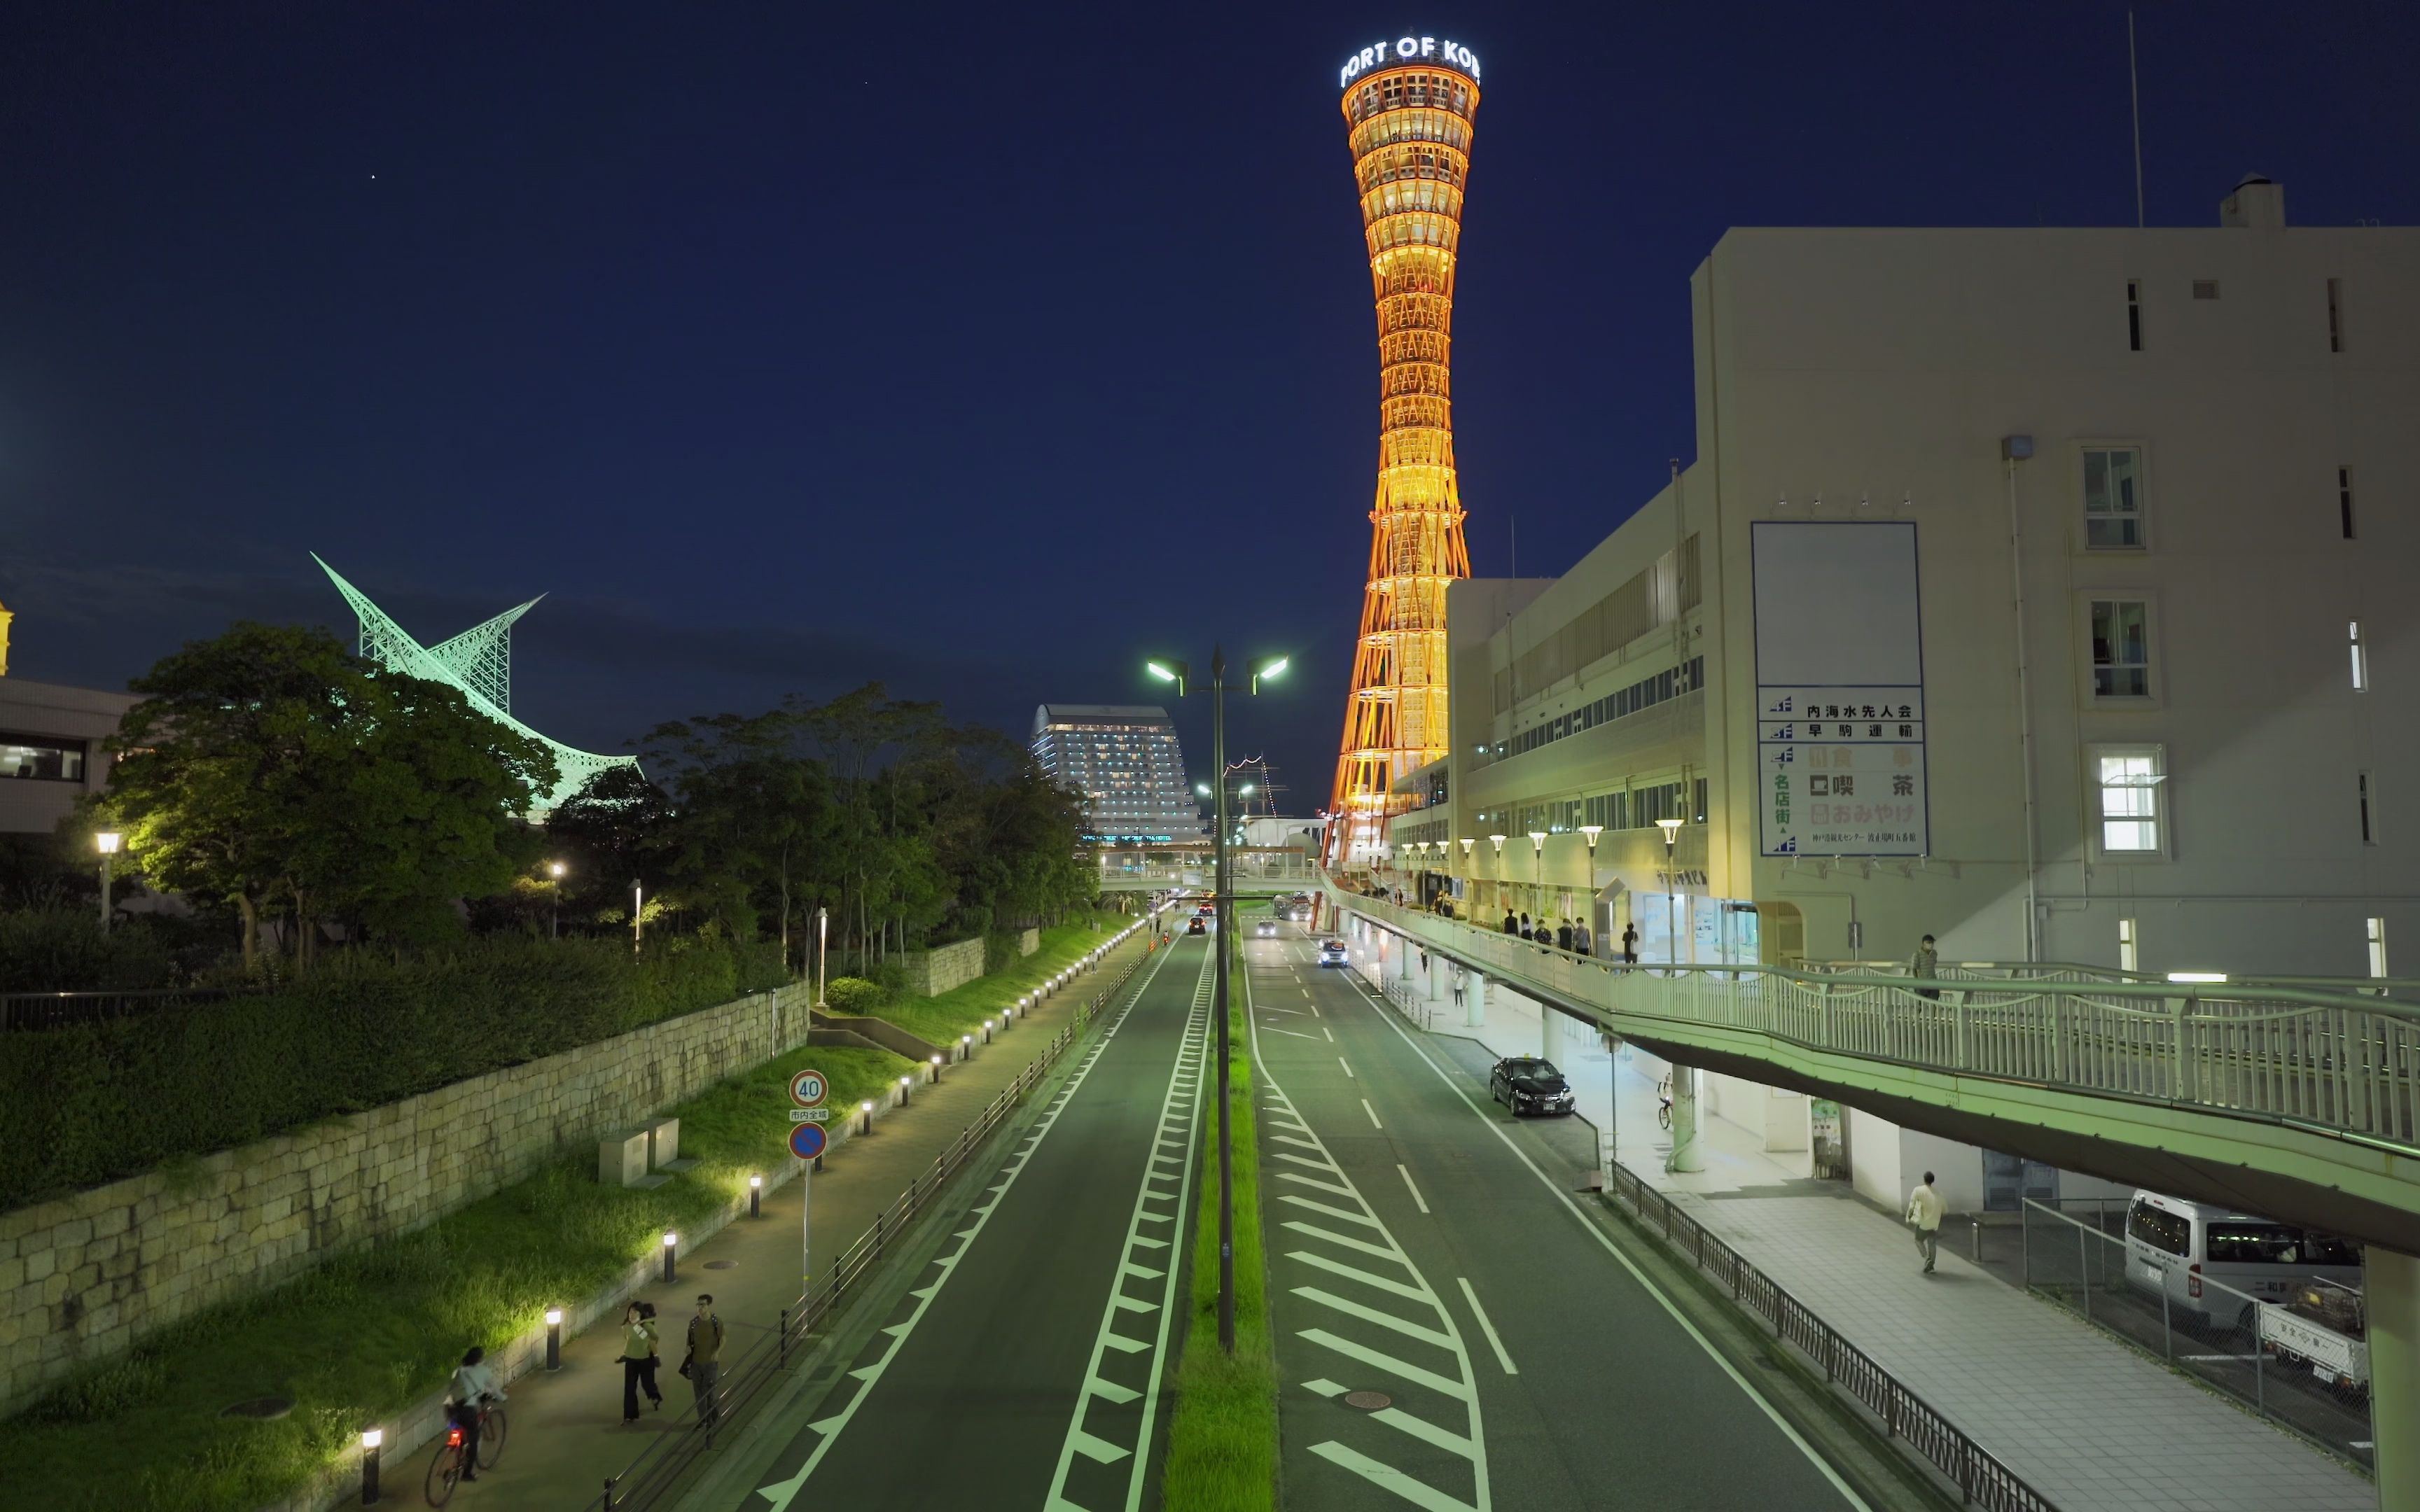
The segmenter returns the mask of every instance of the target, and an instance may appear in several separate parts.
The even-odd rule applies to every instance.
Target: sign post
[[[823,1126],[830,1111],[822,1106],[829,1093],[829,1081],[819,1070],[805,1069],[793,1075],[789,1091],[798,1107],[791,1114],[793,1125],[789,1138],[790,1150],[800,1160],[802,1293],[812,1294],[811,1244],[811,1186],[814,1164],[826,1149],[827,1139]]]

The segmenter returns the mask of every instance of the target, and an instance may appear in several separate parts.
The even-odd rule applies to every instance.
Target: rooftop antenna
[[[2134,13],[2131,7],[2127,14],[2129,49],[2130,100],[2133,129],[2133,162],[2138,230],[2145,227],[2144,194],[2140,123],[2139,86],[2136,54]]]

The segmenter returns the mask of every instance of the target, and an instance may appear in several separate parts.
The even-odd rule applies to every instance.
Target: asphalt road
[[[1047,1113],[1005,1152],[984,1190],[877,1331],[830,1375],[830,1383],[753,1429],[748,1456],[766,1464],[745,1489],[721,1482],[713,1504],[753,1512],[844,1504],[854,1512],[930,1507],[1069,1507],[1106,1512],[1156,1503],[1150,1483],[1166,1421],[1157,1387],[1184,1307],[1173,1292],[1191,1188],[1193,1136],[1208,1108],[1201,1085],[1210,992],[1205,942],[1181,940],[1156,957],[1140,992],[1095,1037]]]
[[[1283,1485],[1288,1506],[1321,1509],[1594,1508],[1863,1507],[1740,1375],[1699,1340],[1572,1208],[1534,1136],[1440,1055],[1426,1057],[1350,969],[1320,968],[1302,932],[1289,925],[1279,939],[1246,938],[1260,1105],[1260,1143],[1280,1386]],[[1347,1399],[1367,1391],[1388,1397],[1385,1407]]]

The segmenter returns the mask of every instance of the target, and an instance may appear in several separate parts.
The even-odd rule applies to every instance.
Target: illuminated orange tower
[[[1381,424],[1372,552],[1332,804],[1331,856],[1344,863],[1382,842],[1385,819],[1406,805],[1390,793],[1395,779],[1445,754],[1449,744],[1446,625],[1447,583],[1469,576],[1452,445],[1450,396],[1451,306],[1473,123],[1480,95],[1478,59],[1452,40],[1409,37],[1364,48],[1345,61],[1341,79],[1376,303],[1380,363]]]

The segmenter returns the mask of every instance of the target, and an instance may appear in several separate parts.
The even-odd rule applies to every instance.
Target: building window
[[[2332,353],[2340,353],[2344,350],[2340,281],[2331,277],[2326,282],[2326,294],[2329,348]]]
[[[2214,280],[2193,280],[2192,285],[2192,297],[2197,301],[2214,301],[2220,298],[2219,284]]]
[[[0,733],[0,778],[82,782],[85,775],[86,748],[84,742],[26,734]]]
[[[2341,533],[2343,540],[2356,539],[2353,496],[2349,467],[2340,467],[2337,471]]]
[[[2099,797],[2099,846],[2103,856],[2114,858],[2159,857],[2165,855],[2168,816],[2164,800],[2164,751],[2157,746],[2103,746],[2091,748],[2090,761]]]
[[[2143,350],[2143,337],[2141,286],[2139,281],[2129,280],[2126,285],[2127,317],[2130,351]]]
[[[2349,621],[2349,643],[2351,687],[2356,691],[2367,691],[2366,643],[2363,639],[2360,621]]]
[[[2091,549],[2139,549],[2144,544],[2142,514],[2142,453],[2138,447],[2091,447],[2083,452],[2086,544]]]
[[[2097,698],[2148,698],[2150,691],[2147,602],[2139,600],[2093,600],[2090,607],[2094,691]]]
[[[2366,938],[2368,961],[2368,973],[2373,978],[2383,979],[2389,975],[2382,917],[2372,917],[2366,919]]]
[[[2122,918],[2118,920],[2119,966],[2122,972],[2133,973],[2139,970],[2138,946],[2135,918]]]
[[[2374,803],[2374,793],[2371,773],[2360,770],[2357,774],[2357,795],[2361,840],[2366,846],[2378,844]]]

